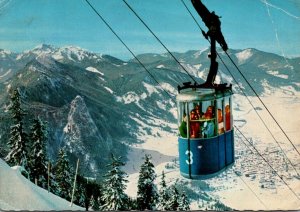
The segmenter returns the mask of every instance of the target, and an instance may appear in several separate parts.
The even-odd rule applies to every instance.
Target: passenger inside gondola
[[[180,127],[179,125],[179,132],[181,137],[186,138],[187,138],[187,117],[185,113],[184,112],[183,117]]]
[[[196,105],[195,107],[196,115],[197,113],[199,120],[202,116],[201,110],[199,105]]]
[[[199,119],[198,114],[197,114],[195,109],[193,109],[190,114],[190,137],[193,138],[198,138],[200,135],[200,122],[198,121]]]
[[[219,134],[223,134],[224,132],[224,128],[223,117],[222,110],[220,109],[218,109],[218,132]]]
[[[214,119],[214,111],[213,106],[208,106],[208,107],[204,115],[204,118],[208,120],[205,123],[204,121],[203,132],[203,137],[205,138],[209,138],[214,136],[215,134],[215,128],[213,117]]]
[[[206,111],[204,115],[204,118],[207,119],[212,119],[214,117],[214,113],[213,106],[208,106]]]
[[[229,131],[231,128],[231,118],[230,111],[230,107],[231,106],[227,105],[225,107],[225,120],[226,124],[225,122],[226,131]]]

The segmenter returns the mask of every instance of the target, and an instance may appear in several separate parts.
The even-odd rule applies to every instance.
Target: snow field
[[[69,202],[37,186],[25,178],[20,172],[18,168],[14,170],[7,165],[4,161],[0,159],[0,210],[27,210],[31,211],[36,210],[44,211],[55,210],[84,210],[84,208],[79,207],[73,204],[72,208]]]

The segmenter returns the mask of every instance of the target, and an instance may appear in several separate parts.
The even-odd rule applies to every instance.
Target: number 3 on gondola
[[[189,165],[193,164],[193,153],[192,152],[187,150],[185,154],[188,155],[188,160],[186,160],[186,163]]]

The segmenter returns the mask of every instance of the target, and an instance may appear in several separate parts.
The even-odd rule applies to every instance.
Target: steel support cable
[[[291,161],[287,156],[285,152],[277,140],[274,135],[271,131],[269,127],[268,127],[266,123],[262,118],[260,114],[259,114],[250,100],[241,87],[229,69],[225,63],[223,62],[224,65],[228,72],[234,80],[238,86],[240,90],[246,98],[252,107],[259,118],[262,122],[265,127],[268,131],[283,153],[285,157],[289,162],[291,166],[292,166],[294,170],[297,174],[299,177],[299,174],[294,165]],[[219,54],[217,53],[222,62],[223,61]]]
[[[254,195],[267,210],[268,208],[258,196],[253,190],[242,178],[236,171],[232,171],[237,175],[235,176],[238,176],[247,187]],[[226,167],[225,167],[226,177],[227,175],[228,168]],[[251,152],[253,153],[252,149]]]
[[[259,201],[265,208],[266,209],[268,210],[269,209],[264,203],[253,190],[242,178],[243,177],[239,176],[235,171],[234,173],[239,177],[240,181],[241,179],[242,181],[247,187],[255,196]]]
[[[255,90],[251,85],[244,75],[232,59],[229,54],[225,51],[226,54],[230,60],[242,76],[247,83],[251,89],[255,94],[258,98],[262,104],[268,112],[277,125],[280,129],[291,144],[293,147],[297,152],[300,157],[300,153],[294,144],[288,136],[281,126],[270,111],[265,104],[261,99]],[[188,8],[186,4],[185,4],[183,0],[181,0],[183,4],[195,22],[199,28],[202,32],[204,31],[198,23],[197,21],[191,12]],[[223,63],[225,65],[219,54],[217,53],[219,57]],[[209,39],[208,41],[210,42]]]
[[[181,0],[181,1],[191,16],[198,27],[202,32],[203,36],[205,32],[204,30],[199,24],[189,9],[185,3],[184,0]],[[225,63],[220,56],[218,52],[216,52],[218,57],[219,57],[224,66],[228,69]],[[203,37],[211,44],[210,40],[204,36]]]
[[[198,27],[199,27],[202,32],[205,32],[199,24],[189,9],[183,0],[181,0],[181,1],[191,16],[195,22]]]
[[[267,210],[268,208],[258,196],[251,188],[248,184],[247,186],[247,184],[238,173],[234,171],[234,172],[246,185],[252,192],[261,203]],[[242,141],[246,147],[250,149],[251,153],[254,154],[254,153],[250,147],[241,139],[239,135],[235,135],[241,140],[242,140]]]
[[[299,201],[300,199],[299,197],[294,191],[287,183],[283,178],[283,177],[278,174],[278,173],[270,164],[262,155],[257,149],[245,136],[234,124],[234,127],[243,137],[252,147],[256,152],[267,164],[281,180],[289,189],[295,196]],[[249,148],[247,145],[246,146]]]
[[[217,51],[217,54],[219,58],[222,62],[224,66],[227,70],[238,86],[240,90],[247,99],[254,110],[260,119],[263,123],[266,128],[271,135],[274,140],[277,144],[287,159],[299,177],[299,174],[291,161],[287,156],[285,152],[282,148],[281,146],[269,128],[265,122],[259,114],[252,103],[243,90],[236,79],[235,78],[225,63]],[[183,0],[181,0],[181,1],[193,19],[201,31],[204,31],[198,23],[197,21],[187,6],[184,2]],[[211,42],[207,39],[209,43]],[[225,52],[226,54],[228,53],[226,52]]]
[[[156,39],[167,51],[172,57],[181,67],[188,75],[194,82],[195,83],[197,83],[194,77],[188,73],[188,72],[185,68],[178,60],[170,51],[162,42],[156,35],[142,19],[135,11],[126,1],[127,0],[123,0],[123,1],[126,5],[134,14],[142,23]]]
[[[240,90],[246,98],[248,101],[261,121],[272,137],[277,144],[280,149],[283,153],[285,157],[289,162],[290,164],[293,168],[297,175],[299,176],[299,174],[297,170],[294,165],[288,157],[283,149],[277,140],[274,135],[271,131],[269,127],[268,127],[266,123],[258,112],[255,108],[248,96],[245,93],[233,75],[227,66],[224,64],[228,72],[234,80],[238,86]],[[221,57],[220,58],[222,61]]]
[[[139,63],[147,72],[153,79],[161,88],[171,99],[175,104],[176,102],[176,100],[165,90],[155,78],[145,66],[136,56],[126,44],[118,35],[112,28],[109,24],[93,6],[88,0],[85,0],[87,3],[98,16],[105,24],[118,39],[126,48]]]
[[[237,177],[238,176],[247,187],[254,195],[267,210],[268,208],[258,196],[253,190],[242,178],[237,172],[238,171],[233,171],[234,175],[235,173]],[[226,179],[227,177],[228,167],[225,167]],[[241,138],[237,135],[235,135],[239,137],[237,138]],[[252,153],[254,152],[250,149]]]
[[[280,129],[288,140],[293,147],[297,152],[300,157],[300,153],[294,144],[283,129],[279,123],[275,118],[268,108],[259,96],[255,90],[249,82],[241,71],[235,63],[227,52],[225,52],[227,56],[228,56],[230,60],[239,72],[244,79],[255,94],[260,101],[262,105],[263,105],[270,115]]]

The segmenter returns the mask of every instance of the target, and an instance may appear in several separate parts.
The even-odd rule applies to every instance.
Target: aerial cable
[[[227,52],[225,52],[227,56],[228,56],[230,60],[236,68],[247,83],[251,89],[255,94],[260,101],[261,103],[270,115],[280,129],[291,144],[293,147],[297,152],[300,157],[300,153],[294,144],[288,136],[281,126],[275,118],[268,108],[259,96],[255,90],[251,85],[244,75],[235,63]]]
[[[258,196],[253,190],[242,178],[238,172],[233,170],[233,173],[241,179],[242,181],[247,187],[254,195],[267,210],[268,208]],[[227,177],[227,172],[228,168],[226,166],[225,171]],[[253,154],[255,153],[250,149]],[[240,138],[237,134],[235,135],[239,137],[237,138]],[[244,144],[246,145],[245,142]]]
[[[270,164],[262,155],[257,149],[245,136],[234,124],[234,127],[243,137],[252,147],[256,152],[267,164],[281,180],[289,189],[296,197],[299,201],[300,199],[299,197],[287,183],[283,178],[283,177],[278,174],[278,173]],[[249,148],[249,147],[247,144],[246,146]]]
[[[206,34],[204,30],[199,24],[192,13],[191,12],[185,3],[184,0],[181,0],[181,2],[182,2],[184,6],[187,10],[191,16],[198,27],[201,31],[204,38],[211,44],[211,42],[208,38],[208,37],[205,36]],[[221,59],[221,61],[225,67],[227,67],[226,65],[220,56],[218,52],[216,52],[217,56]]]
[[[277,140],[274,135],[271,131],[269,127],[268,127],[266,123],[256,109],[249,98],[245,93],[233,75],[227,66],[224,64],[228,72],[234,80],[238,86],[240,91],[241,91],[248,101],[249,103],[252,107],[259,118],[274,140],[277,144],[280,149],[283,153],[285,157],[289,162],[293,168],[294,170],[297,174],[299,177],[299,174],[294,165],[288,157],[283,149]],[[222,61],[221,57],[220,58]]]
[[[265,208],[265,209],[269,209],[268,208],[264,203],[253,190],[242,178],[243,177],[239,176],[239,174],[234,171],[234,173],[238,176],[241,181],[242,179],[242,182],[246,185],[249,190],[251,190],[251,191],[260,202]]]
[[[181,67],[194,82],[195,83],[197,83],[194,77],[188,73],[188,72],[185,68],[178,60],[170,51],[162,42],[156,35],[148,26],[142,19],[135,11],[126,1],[127,0],[123,0],[123,1],[126,5],[135,15],[143,24],[151,33],[157,40],[167,51],[172,57]]]
[[[112,28],[109,24],[101,15],[93,6],[88,0],[85,0],[87,3],[98,16],[105,24],[118,39],[126,48],[139,63],[147,72],[153,79],[161,88],[171,99],[174,103],[176,102],[174,98],[165,90],[155,78],[145,66],[137,57],[126,44],[118,35]]]
[[[248,101],[263,124],[270,134],[281,150],[286,158],[289,162],[293,168],[294,170],[297,174],[299,177],[299,174],[294,165],[291,161],[287,156],[285,152],[282,148],[281,146],[270,129],[267,125],[265,121],[262,118],[260,114],[259,114],[249,98],[248,97],[243,90],[233,75],[218,53],[217,53],[220,59],[223,63],[228,72],[234,80],[238,86],[240,91],[241,91]]]
[[[248,101],[249,103],[252,107],[259,118],[262,122],[265,127],[268,131],[283,153],[285,157],[289,162],[293,168],[294,170],[297,174],[299,177],[299,174],[294,165],[288,157],[283,149],[277,140],[274,135],[271,131],[269,127],[268,127],[266,123],[256,109],[249,98],[239,84],[236,79],[231,72],[225,63],[223,62],[224,65],[228,72],[234,80],[238,86],[240,91],[241,91]],[[223,61],[221,57],[218,55],[221,60],[222,61]]]
[[[275,122],[282,131],[286,137],[292,145],[294,148],[298,153],[300,155],[299,151],[297,149],[293,143],[282,128],[277,121],[273,116],[271,113],[270,114]],[[273,26],[273,28],[275,28],[274,20],[272,18],[270,13],[269,6],[273,6],[273,7],[275,6],[270,4],[265,0],[263,1],[261,0],[265,5],[267,9],[268,14]],[[290,65],[286,58],[284,53],[281,47],[278,36],[277,31],[278,30],[274,29],[275,33],[275,34],[279,48],[281,48],[282,54],[287,64]],[[274,7],[277,9],[280,9],[286,13],[289,15],[292,15],[286,12],[286,11],[281,9],[282,8],[278,8]],[[234,63],[233,63],[239,71],[240,72],[241,72]],[[265,106],[261,99],[260,102]],[[233,62],[231,58],[228,56],[232,62]],[[240,74],[244,77],[242,73]],[[299,20],[299,17],[295,17],[298,18]],[[267,107],[266,109],[268,110]]]
[[[247,99],[254,110],[267,129],[268,131],[271,135],[281,150],[289,162],[290,163],[297,174],[299,177],[299,174],[296,169],[295,167],[287,156],[279,143],[276,139],[275,137],[265,122],[259,114],[255,108],[251,101],[247,96],[229,69],[217,51],[217,54],[219,58],[223,64],[224,66],[227,70],[238,86],[240,90]],[[185,1],[181,0],[183,4],[195,22],[198,26],[202,33],[202,35],[204,31],[198,23],[193,15],[187,6],[184,2]],[[210,40],[207,39],[209,43],[210,43]],[[228,53],[226,52],[225,52],[226,54]]]
[[[237,172],[238,171],[234,171],[232,172],[236,174],[236,176],[238,176],[247,187],[254,195],[267,210],[268,208],[258,196],[253,190],[242,178]],[[227,174],[227,167],[225,168],[226,170],[226,176]],[[250,149],[252,153],[254,152]]]
[[[278,122],[267,107],[261,99],[257,93],[243,74],[227,52],[225,52],[228,57],[233,64],[239,72],[250,87],[262,104],[281,130],[292,145],[299,155],[300,155],[299,151],[298,150],[295,146],[291,140],[279,124]],[[203,31],[204,31],[198,23],[194,16],[186,5],[183,0],[181,0],[181,1],[193,19],[199,28],[202,32],[203,35]],[[242,90],[237,81],[233,76],[218,53],[217,54],[218,56],[221,60],[225,67],[233,78],[241,90],[242,92]],[[256,110],[244,92],[243,93],[247,98],[250,103],[256,112],[258,114]],[[269,131],[272,135],[276,142],[277,142],[270,130],[268,129]],[[263,121],[265,126],[266,126],[265,122]],[[261,120],[263,119],[259,116]],[[210,43],[209,39],[208,42]]]
[[[202,32],[203,33],[205,34],[205,32],[201,26],[199,24],[195,18],[192,14],[191,12],[183,0],[181,0],[181,1],[191,16],[195,22],[198,27]]]

